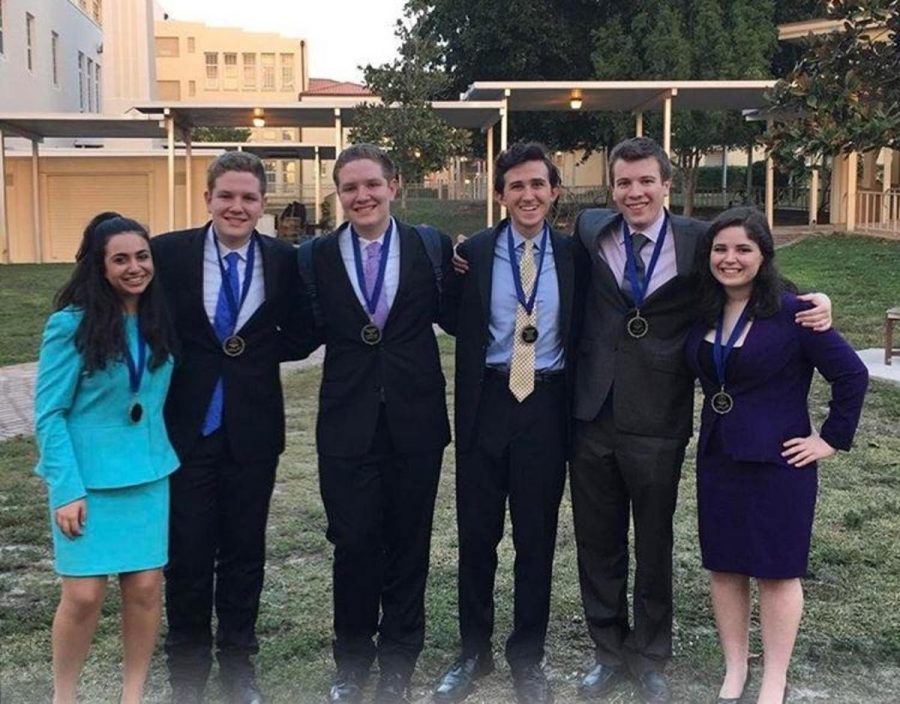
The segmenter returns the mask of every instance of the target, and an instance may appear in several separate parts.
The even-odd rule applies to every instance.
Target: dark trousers
[[[610,404],[606,404],[596,420],[589,422],[576,421],[574,458],[571,469],[571,487],[581,592],[589,632],[595,644],[597,662],[614,666],[625,664],[636,674],[649,670],[662,670],[672,654],[672,558],[673,536],[672,519],[675,509],[685,444],[681,439],[642,436],[620,432],[615,427]],[[633,623],[629,625],[627,590],[629,558],[628,538],[630,513],[634,524],[635,582],[633,592]]]
[[[205,681],[211,665],[211,616],[214,602],[217,616],[216,642],[220,664],[224,668],[250,667],[249,656],[258,651],[255,627],[264,577],[265,532],[278,458],[244,463],[236,463],[229,453],[225,432],[220,431],[199,440],[193,453],[171,477],[170,558],[165,570],[168,631],[165,644],[172,683]]]
[[[477,439],[471,450],[457,452],[457,510],[459,537],[459,615],[463,654],[470,655],[490,650],[494,621],[494,583],[497,564],[497,547],[502,537],[508,496],[515,552],[514,575],[514,626],[506,644],[506,658],[513,667],[541,661],[548,621],[559,504],[565,481],[566,443],[566,392],[562,374],[549,383],[538,383],[533,393],[520,404],[510,393],[506,376],[488,373],[479,408]]]
[[[406,454],[395,452],[383,411],[378,422],[375,443],[366,455],[350,458],[319,455],[320,487],[328,521],[327,538],[334,546],[333,576],[334,632],[333,654],[338,668],[368,670],[377,655],[381,670],[411,675],[424,644],[425,622],[424,595],[428,571],[432,519],[443,450]],[[372,639],[377,634],[377,648]]]

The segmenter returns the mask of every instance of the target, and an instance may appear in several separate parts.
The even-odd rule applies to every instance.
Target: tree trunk
[[[682,214],[686,217],[691,217],[693,212],[694,200],[699,163],[701,155],[699,152],[687,152],[682,159],[683,187],[684,202]]]

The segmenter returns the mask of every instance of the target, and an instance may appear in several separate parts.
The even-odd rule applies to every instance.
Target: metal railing
[[[864,233],[894,236],[900,236],[900,187],[885,191],[863,190],[857,191],[856,206],[856,224],[855,231]]]

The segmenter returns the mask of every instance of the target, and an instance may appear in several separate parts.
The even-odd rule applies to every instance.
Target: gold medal
[[[236,357],[241,355],[244,353],[246,346],[244,339],[238,335],[232,335],[225,338],[222,344],[222,348],[225,354],[230,357]]]

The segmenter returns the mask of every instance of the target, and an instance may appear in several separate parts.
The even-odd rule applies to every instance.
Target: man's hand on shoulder
[[[832,304],[830,299],[825,293],[811,293],[809,294],[799,295],[798,299],[802,301],[813,303],[813,307],[805,310],[798,311],[795,316],[795,322],[800,325],[811,329],[816,332],[823,332],[829,330],[832,326],[833,322],[832,315]]]

